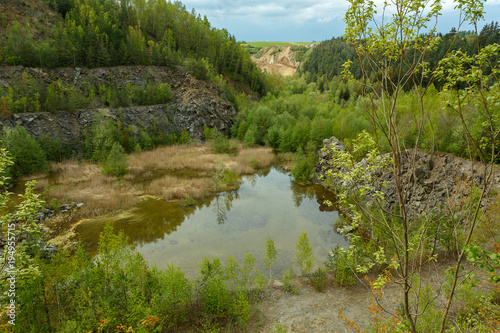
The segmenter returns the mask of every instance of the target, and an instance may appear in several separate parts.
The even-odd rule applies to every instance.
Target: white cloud
[[[235,34],[238,39],[251,40],[267,40],[271,38],[282,40],[314,39],[320,40],[342,35],[345,26],[343,19],[349,5],[348,0],[203,0],[181,0],[190,11],[192,7],[202,16],[206,15],[211,23],[218,28],[226,28],[231,34]],[[455,5],[454,0],[444,0],[442,14],[438,19],[438,31],[447,32],[452,27],[458,25],[459,11],[454,9]],[[490,22],[500,16],[500,0],[487,0],[485,7],[486,11],[485,22]],[[382,11],[384,0],[374,0],[378,7],[379,15]]]
[[[227,18],[237,18],[243,21],[261,22],[265,20],[271,19],[279,21],[288,21],[294,24],[307,21],[328,22],[338,17],[342,17],[344,12],[348,5],[346,1],[306,0],[301,1],[295,0],[291,0],[287,1],[283,0],[265,1],[261,0],[245,1],[230,1],[218,0],[214,1],[198,0],[189,0],[184,2],[187,7],[194,8],[202,15],[207,15],[208,17]]]

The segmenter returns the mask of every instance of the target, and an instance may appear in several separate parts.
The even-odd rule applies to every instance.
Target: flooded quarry
[[[150,264],[163,268],[170,264],[178,265],[188,275],[195,277],[198,271],[198,264],[206,257],[210,258],[216,256],[224,260],[231,256],[238,260],[242,259],[247,251],[252,253],[260,265],[265,254],[267,234],[273,237],[278,251],[278,261],[275,274],[291,266],[295,261],[295,244],[300,234],[305,230],[308,235],[319,267],[324,261],[328,252],[337,244],[346,245],[345,238],[334,231],[334,223],[339,214],[332,208],[324,204],[324,200],[334,201],[332,193],[317,185],[304,186],[294,183],[289,175],[279,168],[273,167],[249,176],[244,176],[239,189],[196,200],[188,204],[178,201],[166,201],[153,198],[144,199],[132,207],[115,214],[87,220],[77,226],[75,230],[75,238],[87,248],[95,250],[98,244],[99,235],[107,223],[111,223],[116,231],[123,231],[137,251],[141,253]]]

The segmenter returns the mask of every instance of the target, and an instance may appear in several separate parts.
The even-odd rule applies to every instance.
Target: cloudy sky
[[[346,0],[181,0],[189,11],[193,9],[202,16],[206,16],[213,26],[226,29],[240,41],[321,41],[342,35],[345,25],[343,21],[344,14],[349,4]],[[439,19],[437,30],[444,33],[457,26],[460,13],[455,9],[452,0],[447,0],[444,7],[443,14]],[[500,0],[487,0],[485,7],[486,12],[485,20],[482,24],[500,20]],[[374,0],[380,4],[381,0]]]

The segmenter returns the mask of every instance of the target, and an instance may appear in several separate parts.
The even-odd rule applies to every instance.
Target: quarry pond
[[[254,255],[258,266],[263,267],[262,261],[265,254],[267,234],[273,237],[278,254],[277,266],[273,271],[278,274],[292,266],[295,261],[295,244],[300,234],[305,230],[308,234],[316,260],[316,267],[321,267],[329,251],[339,244],[345,247],[347,243],[342,235],[336,234],[334,224],[339,215],[335,209],[323,204],[325,200],[335,201],[332,193],[317,185],[304,186],[295,183],[287,173],[279,168],[273,167],[249,176],[244,176],[238,190],[222,192],[217,195],[187,203],[183,201],[166,201],[153,198],[146,198],[133,206],[116,214],[86,221],[75,228],[75,238],[88,248],[95,250],[98,244],[99,235],[107,222],[111,223],[115,230],[122,230],[136,250],[141,253],[148,262],[162,269],[171,263],[180,267],[187,276],[197,277],[200,263],[204,257],[212,258],[216,256],[224,260],[231,256],[238,260],[242,259],[248,250]]]

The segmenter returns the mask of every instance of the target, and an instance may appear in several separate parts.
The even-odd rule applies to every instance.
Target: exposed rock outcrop
[[[192,139],[203,140],[203,129],[205,125],[211,128],[216,128],[225,135],[229,134],[236,112],[219,87],[210,82],[197,80],[189,74],[184,68],[178,67],[171,69],[166,67],[148,66],[133,66],[89,69],[85,68],[59,68],[53,69],[18,67],[3,67],[0,71],[0,86],[10,87],[16,78],[20,78],[24,72],[39,84],[49,85],[57,79],[66,85],[80,86],[85,82],[95,85],[100,83],[119,87],[124,86],[128,83],[139,86],[147,84],[147,79],[162,83],[168,83],[172,88],[173,98],[168,104],[147,106],[128,107],[116,109],[107,108],[87,109],[72,111],[44,112],[15,114],[5,119],[1,119],[1,126],[14,127],[18,125],[23,126],[29,134],[36,138],[44,134],[48,134],[55,138],[59,138],[64,144],[71,145],[82,143],[84,132],[91,128],[95,113],[100,112],[115,120],[119,119],[123,127],[133,126],[135,132],[139,130],[138,126],[149,128],[155,126],[169,135],[174,133],[179,136],[182,130],[187,130]]]
[[[409,219],[415,219],[424,213],[440,212],[444,204],[452,204],[450,200],[459,203],[468,194],[469,185],[473,184],[480,188],[484,186],[485,180],[483,176],[484,165],[478,162],[466,160],[448,153],[440,153],[432,154],[422,150],[408,149],[401,156],[400,161],[402,172],[401,176]],[[398,203],[397,191],[392,170],[380,170],[375,177],[374,187],[381,189],[384,194],[386,202],[386,208],[390,210]],[[336,137],[323,140],[324,149],[320,153],[316,170],[319,179],[324,176],[329,168],[329,162],[335,149],[345,151],[345,146]],[[495,172],[488,185],[498,190],[500,186],[500,173],[495,168]],[[385,187],[381,186],[382,182],[387,183]]]

